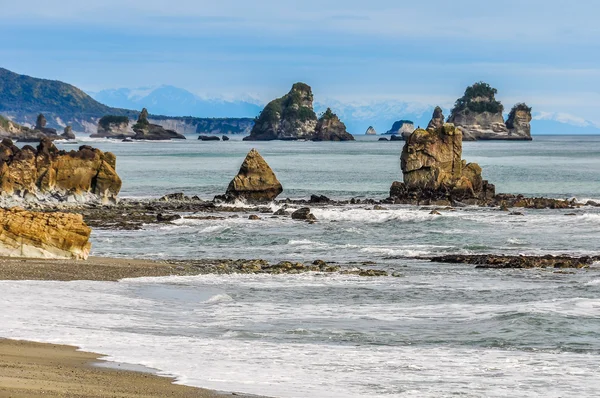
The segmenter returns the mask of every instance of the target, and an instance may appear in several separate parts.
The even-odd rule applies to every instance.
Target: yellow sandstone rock
[[[116,157],[111,153],[104,153],[98,149],[87,146],[81,146],[78,151],[59,151],[50,140],[44,138],[36,149],[30,146],[26,146],[21,149],[17,148],[10,140],[6,139],[0,143],[0,192],[7,195],[30,193],[42,193],[58,194],[64,197],[68,195],[80,195],[86,193],[94,194],[103,202],[114,202],[121,187],[121,181],[115,170],[116,164]]]
[[[75,259],[87,259],[91,246],[89,239],[91,229],[84,223],[82,215],[78,214],[34,212],[28,211],[21,208],[13,208],[11,209],[0,209],[0,256],[17,257]]]

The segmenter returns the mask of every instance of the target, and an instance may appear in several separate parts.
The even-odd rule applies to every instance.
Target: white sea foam
[[[86,350],[106,354],[108,360],[142,365],[176,377],[179,383],[228,391],[237,391],[281,397],[361,398],[378,396],[395,397],[432,397],[458,395],[471,397],[596,396],[600,393],[600,382],[597,377],[597,355],[568,352],[506,350],[458,345],[417,345],[327,344],[305,340],[323,333],[333,339],[352,341],[360,336],[346,327],[367,318],[369,322],[397,320],[402,324],[422,319],[441,320],[447,318],[462,322],[484,319],[496,311],[495,306],[442,303],[434,305],[350,305],[334,301],[314,303],[303,301],[230,301],[221,292],[204,301],[190,300],[196,304],[192,307],[185,302],[175,307],[168,294],[160,297],[152,294],[153,288],[164,286],[174,289],[180,284],[190,296],[199,290],[199,297],[208,282],[225,289],[248,287],[247,295],[259,286],[281,289],[314,286],[322,288],[343,287],[355,280],[358,288],[403,286],[403,280],[385,281],[343,276],[328,278],[313,276],[225,276],[211,275],[204,277],[147,278],[116,283],[96,282],[0,282],[3,320],[0,326],[0,336],[65,344],[75,344]],[[558,301],[559,306],[577,308],[587,315],[592,314],[599,300],[572,299]],[[292,340],[273,341],[270,323],[288,322],[307,326],[286,328]],[[498,305],[505,310],[551,310],[552,302],[540,302],[529,305]],[[260,329],[251,335],[243,330],[255,324]],[[328,319],[322,327],[314,328],[319,319]],[[446,279],[430,279],[429,283]]]
[[[310,210],[318,220],[331,221],[344,221],[370,223],[381,223],[389,221],[399,221],[412,222],[429,221],[437,219],[439,216],[429,214],[429,212],[413,208],[402,208],[390,210],[373,210],[361,208],[314,208]]]

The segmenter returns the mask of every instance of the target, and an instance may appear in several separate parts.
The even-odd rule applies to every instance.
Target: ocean
[[[600,208],[588,206],[573,210],[521,210],[523,215],[510,215],[497,209],[467,207],[441,211],[442,216],[430,214],[432,207],[385,205],[383,210],[374,210],[372,205],[357,205],[314,207],[317,224],[307,224],[261,212],[258,222],[224,212],[222,220],[181,219],[172,224],[149,225],[140,231],[92,231],[93,255],[163,259],[233,258],[354,263],[373,262],[375,267],[387,270],[395,276],[370,278],[339,274],[265,275],[215,275],[130,279],[117,282],[88,282],[0,281],[1,337],[69,344],[106,355],[109,360],[146,366],[176,377],[180,384],[284,398],[311,397],[597,397],[600,390],[600,263],[584,270],[481,270],[469,265],[436,264],[411,257],[461,253],[597,255],[600,238]],[[398,161],[403,142],[378,142],[376,137],[359,137],[357,142],[334,143],[288,142],[243,142],[236,137],[228,142],[211,142],[121,143],[90,140],[86,143],[117,154],[117,169],[123,180],[122,197],[145,198],[178,192],[207,199],[223,193],[251,147],[257,148],[285,186],[281,198],[301,199],[317,193],[335,199],[387,197],[391,183],[402,178]],[[465,142],[462,158],[481,164],[485,178],[496,184],[497,192],[600,201],[600,137],[536,136],[533,142]]]

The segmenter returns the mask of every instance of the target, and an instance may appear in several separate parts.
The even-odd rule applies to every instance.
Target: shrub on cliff
[[[454,114],[463,111],[470,111],[478,113],[484,112],[497,113],[502,113],[504,109],[503,105],[494,98],[498,90],[492,87],[487,83],[481,81],[476,83],[471,86],[467,87],[463,96],[455,101],[455,105],[451,113]]]
[[[107,116],[103,116],[99,121],[99,124],[102,128],[107,129],[109,128],[111,124],[129,124],[129,119],[127,116],[105,115]]]

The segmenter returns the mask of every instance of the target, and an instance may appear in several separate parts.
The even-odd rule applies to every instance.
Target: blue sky
[[[267,100],[288,91],[294,81],[305,81],[311,85],[317,97],[356,102],[391,100],[450,106],[469,84],[483,79],[499,89],[499,98],[508,107],[519,101],[525,101],[534,107],[537,117],[600,126],[600,25],[596,20],[600,12],[600,2],[589,0],[566,1],[552,0],[499,0],[494,2],[467,0],[370,0],[319,1],[169,0],[87,0],[0,0],[2,12],[0,28],[0,65],[19,73],[66,81],[91,92],[107,88],[173,85],[203,95],[233,98],[248,95]]]

